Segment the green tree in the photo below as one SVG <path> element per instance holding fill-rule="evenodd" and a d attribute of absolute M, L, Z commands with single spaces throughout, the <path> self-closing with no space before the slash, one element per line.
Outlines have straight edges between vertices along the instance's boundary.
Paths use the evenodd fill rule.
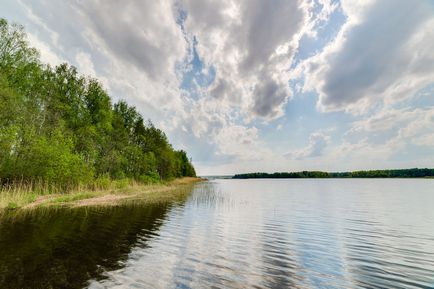
<path fill-rule="evenodd" d="M 113 106 L 109 96 L 101 84 L 95 79 L 83 77 L 78 72 L 76 68 L 65 63 L 55 67 L 44 65 L 39 62 L 37 51 L 28 45 L 23 27 L 14 24 L 9 25 L 5 19 L 0 19 L 0 178 L 4 184 L 18 180 L 31 181 L 44 181 L 62 188 L 67 188 L 91 182 L 95 178 L 109 176 L 114 179 L 127 177 L 148 182 L 160 179 L 195 175 L 194 169 L 185 151 L 175 151 L 163 131 L 157 128 L 149 121 L 145 124 L 144 120 L 136 108 L 121 100 Z"/>

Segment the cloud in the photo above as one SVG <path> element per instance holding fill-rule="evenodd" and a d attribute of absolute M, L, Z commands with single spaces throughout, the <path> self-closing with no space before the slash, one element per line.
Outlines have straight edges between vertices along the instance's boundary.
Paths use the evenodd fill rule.
<path fill-rule="evenodd" d="M 410 98 L 418 91 L 434 81 L 434 54 L 434 6 L 425 0 L 408 1 L 402 0 L 386 0 L 382 1 L 342 1 L 342 7 L 348 19 L 335 40 L 328 45 L 322 52 L 304 62 L 301 66 L 305 76 L 305 90 L 316 90 L 319 95 L 318 106 L 320 110 L 325 111 L 342 110 L 354 113 L 363 113 L 373 107 L 384 104 L 390 104 Z"/>
<path fill-rule="evenodd" d="M 249 159 L 259 157 L 254 152 L 266 152 L 258 138 L 257 129 L 240 121 L 240 108 L 232 105 L 238 102 L 243 107 L 248 107 L 259 115 L 266 117 L 277 114 L 276 106 L 286 101 L 287 93 L 283 91 L 278 72 L 262 68 L 274 54 L 273 49 L 285 41 L 286 30 L 284 25 L 289 25 L 290 31 L 296 31 L 298 27 L 291 27 L 292 20 L 269 21 L 268 28 L 284 30 L 280 36 L 269 37 L 256 21 L 272 15 L 250 15 L 248 26 L 252 33 L 257 29 L 262 29 L 261 37 L 271 45 L 255 49 L 256 38 L 252 35 L 243 40 L 242 46 L 238 46 L 238 37 L 247 31 L 236 31 L 241 26 L 237 19 L 238 15 L 227 16 L 236 10 L 241 13 L 241 8 L 248 8 L 250 14 L 260 13 L 262 8 L 271 9 L 268 13 L 280 13 L 278 7 L 256 7 L 256 12 L 245 3 L 231 11 L 226 10 L 236 4 L 226 2 L 194 3 L 187 12 L 189 19 L 195 19 L 195 29 L 187 29 L 188 23 L 183 26 L 176 1 L 106 1 L 90 0 L 61 2 L 48 0 L 45 4 L 29 1 L 21 2 L 26 11 L 32 13 L 30 18 L 40 35 L 58 35 L 43 40 L 53 51 L 65 56 L 65 60 L 77 66 L 82 73 L 96 77 L 104 82 L 115 100 L 123 98 L 138 108 L 145 118 L 150 118 L 166 131 L 177 147 L 187 148 L 194 155 L 196 150 L 203 152 L 201 139 L 207 140 L 211 154 L 218 158 L 223 155 L 236 159 Z M 215 62 L 219 76 L 213 85 L 217 98 L 197 85 L 195 97 L 189 88 L 180 88 L 183 75 L 194 68 L 187 63 L 192 62 L 192 34 L 204 24 L 197 36 L 202 53 L 207 49 L 212 52 L 215 42 L 206 42 L 207 29 L 221 33 L 225 32 L 225 20 L 232 18 L 230 35 L 223 39 L 234 42 L 227 46 L 231 58 L 238 52 L 247 51 L 245 57 L 236 60 L 235 66 L 228 68 L 232 73 L 239 73 L 231 68 L 255 70 L 248 79 L 261 78 L 267 81 L 263 85 L 256 81 L 251 84 L 237 82 L 245 79 L 234 79 L 230 73 L 225 76 L 225 63 L 223 54 L 203 54 L 203 71 L 209 71 L 214 56 L 218 56 L 220 60 Z M 253 96 L 253 89 L 257 98 L 256 102 L 244 98 Z M 273 98 L 269 105 L 264 93 Z M 289 9 L 298 9 L 295 4 L 288 4 Z M 250 94 L 239 94 L 243 90 L 251 90 Z M 226 45 L 224 41 L 218 45 Z M 254 5 L 264 5 L 258 2 Z M 279 63 L 275 61 L 274 68 Z"/>
<path fill-rule="evenodd" d="M 400 126 L 398 132 L 397 140 L 417 145 L 427 145 L 434 146 L 434 143 L 427 143 L 432 137 L 428 137 L 434 133 L 434 107 L 430 107 L 423 109 L 416 109 L 412 112 L 413 118 L 405 125 Z"/>
<path fill-rule="evenodd" d="M 418 117 L 423 111 L 418 109 L 414 110 L 406 108 L 408 109 L 385 109 L 376 113 L 370 117 L 354 122 L 351 129 L 348 133 L 364 132 L 368 132 L 373 133 L 379 132 L 381 133 L 392 129 L 396 129 L 402 127 L 410 121 L 411 121 Z"/>
<path fill-rule="evenodd" d="M 182 63 L 188 55 L 188 44 L 185 39 L 182 31 L 177 23 L 177 14 L 173 1 L 113 1 L 89 0 L 91 1 L 48 1 L 44 2 L 22 1 L 21 5 L 34 23 L 41 35 L 49 34 L 58 36 L 45 39 L 55 51 L 64 56 L 67 61 L 83 69 L 84 73 L 93 75 L 101 79 L 107 79 L 106 83 L 110 83 L 110 93 L 117 99 L 122 98 L 127 99 L 131 104 L 136 105 L 143 114 L 158 121 L 169 119 L 183 111 L 183 105 L 179 90 L 180 81 L 176 69 L 177 63 Z"/>
<path fill-rule="evenodd" d="M 43 63 L 48 64 L 55 66 L 65 62 L 65 60 L 63 59 L 52 50 L 49 45 L 32 34 L 31 33 L 27 33 L 27 38 L 29 42 L 30 45 L 38 50 L 40 55 L 40 59 Z"/>
<path fill-rule="evenodd" d="M 198 42 L 197 49 L 200 56 L 206 65 L 212 65 L 216 70 L 216 79 L 209 89 L 209 93 L 213 96 L 226 101 L 232 105 L 238 107 L 248 119 L 258 117 L 266 120 L 276 118 L 283 115 L 283 107 L 291 95 L 288 83 L 289 77 L 287 73 L 296 47 L 306 21 L 307 9 L 301 2 L 284 0 L 270 1 L 215 1 L 183 0 L 181 5 L 187 14 L 185 25 L 187 31 L 196 37 Z"/>
<path fill-rule="evenodd" d="M 176 63 L 184 58 L 188 48 L 181 31 L 176 21 L 176 12 L 171 1 L 95 1 L 76 2 L 74 6 L 89 31 L 99 42 L 106 50 L 124 62 L 146 73 L 149 78 L 162 80 L 168 73 L 174 73 Z"/>
<path fill-rule="evenodd" d="M 304 148 L 300 150 L 293 152 L 288 153 L 284 156 L 299 160 L 318 157 L 323 155 L 326 148 L 330 142 L 330 137 L 322 132 L 318 131 L 313 133 L 309 137 L 309 144 Z"/>
<path fill-rule="evenodd" d="M 388 131 L 395 131 L 395 135 L 403 140 L 410 141 L 412 137 L 419 136 L 427 133 L 434 132 L 434 107 L 428 107 L 424 108 L 411 108 L 391 109 L 383 110 L 367 118 L 354 122 L 346 135 L 364 132 L 367 132 L 371 134 L 376 133 L 384 133 Z"/>
<path fill-rule="evenodd" d="M 276 116 L 281 114 L 281 105 L 285 103 L 288 94 L 286 89 L 274 81 L 272 80 L 266 80 L 256 85 L 253 92 L 254 100 L 252 110 L 257 116 L 266 117 L 268 116 L 272 118 Z"/>
<path fill-rule="evenodd" d="M 432 132 L 433 133 L 424 134 L 417 137 L 413 138 L 413 143 L 419 146 L 432 147 L 434 144 L 434 133 Z"/>
<path fill-rule="evenodd" d="M 92 63 L 91 55 L 87 53 L 84 52 L 80 52 L 76 54 L 75 59 L 78 66 L 79 71 L 84 74 L 87 75 L 94 77 L 96 76 L 96 74 L 93 62 Z"/>
<path fill-rule="evenodd" d="M 381 111 L 365 119 L 360 120 L 353 123 L 350 130 L 344 134 L 343 142 L 332 150 L 328 156 L 329 159 L 333 159 L 336 163 L 344 163 L 358 169 L 419 166 L 430 166 L 434 160 L 433 156 L 434 140 L 434 107 L 428 107 L 424 108 L 406 108 Z M 356 141 L 351 141 L 351 137 L 357 135 L 363 137 Z"/>
<path fill-rule="evenodd" d="M 125 99 L 164 130 L 175 147 L 186 149 L 202 167 L 247 171 L 256 170 L 320 169 L 352 166 L 362 168 L 367 164 L 382 166 L 397 152 L 416 153 L 433 146 L 434 133 L 430 107 L 415 109 L 411 97 L 434 80 L 434 6 L 427 0 L 342 1 L 326 0 L 280 0 L 270 1 L 226 0 L 102 1 L 98 0 L 42 1 L 22 0 L 19 5 L 25 15 L 31 43 L 40 49 L 43 61 L 55 64 L 66 61 L 78 67 L 80 72 L 96 77 L 103 82 L 115 100 Z M 306 147 L 283 156 L 284 150 L 293 140 L 282 140 L 282 127 L 289 128 L 298 117 L 303 117 L 305 123 L 297 125 L 297 137 L 309 139 Z M 310 91 L 317 92 L 319 112 L 344 111 L 360 115 L 321 114 L 306 106 L 311 101 L 293 101 L 290 109 L 285 107 L 294 95 Z M 342 144 L 331 143 L 327 124 L 339 127 L 332 135 L 335 142 L 342 135 Z M 267 130 L 278 123 L 273 121 L 286 113 L 276 130 Z M 309 134 L 323 119 L 322 130 Z M 420 96 L 418 106 L 431 102 Z"/>
<path fill-rule="evenodd" d="M 265 159 L 273 154 L 266 148 L 266 144 L 259 140 L 258 129 L 254 126 L 249 126 L 238 123 L 237 118 L 237 114 L 228 104 L 222 103 L 217 99 L 209 96 L 203 97 L 196 101 L 190 106 L 187 107 L 187 117 L 181 119 L 171 127 L 167 127 L 168 131 L 176 134 L 186 142 L 190 142 L 192 138 L 196 139 L 190 144 L 194 151 L 202 151 L 206 148 L 208 150 L 206 159 L 214 155 L 214 162 L 241 160 L 246 161 Z M 178 132 L 184 128 L 186 138 L 180 136 Z"/>

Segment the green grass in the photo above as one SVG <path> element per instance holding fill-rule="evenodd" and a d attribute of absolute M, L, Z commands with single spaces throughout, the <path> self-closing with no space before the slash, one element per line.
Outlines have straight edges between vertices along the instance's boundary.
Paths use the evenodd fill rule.
<path fill-rule="evenodd" d="M 29 185 L 19 185 L 17 186 L 11 186 L 0 189 L 0 209 L 7 209 L 12 210 L 26 205 L 35 201 L 40 194 L 41 196 L 41 191 L 32 189 Z"/>
<path fill-rule="evenodd" d="M 23 208 L 28 209 L 37 207 L 56 206 L 76 206 L 115 205 L 126 202 L 161 202 L 173 200 L 180 196 L 185 196 L 191 189 L 192 184 L 200 179 L 193 178 L 183 178 L 165 182 L 156 182 L 147 184 L 129 179 L 115 180 L 106 180 L 108 179 L 97 180 L 90 185 L 84 186 L 78 186 L 75 190 L 64 191 L 60 188 L 40 183 L 26 184 L 22 183 L 0 188 L 0 211 L 9 210 L 15 210 Z"/>
<path fill-rule="evenodd" d="M 78 192 L 80 193 L 75 193 L 57 196 L 54 197 L 48 202 L 53 203 L 64 203 L 76 201 L 86 199 L 92 198 L 97 196 L 100 195 L 98 192 Z"/>

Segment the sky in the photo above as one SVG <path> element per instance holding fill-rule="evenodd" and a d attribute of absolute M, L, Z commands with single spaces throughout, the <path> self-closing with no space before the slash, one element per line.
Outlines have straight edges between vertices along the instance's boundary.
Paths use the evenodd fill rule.
<path fill-rule="evenodd" d="M 75 66 L 85 75 L 99 79 L 115 101 L 122 99 L 135 106 L 142 115 L 164 130 L 175 148 L 187 150 L 199 175 L 222 175 L 258 171 L 268 172 L 309 170 L 340 171 L 371 169 L 434 167 L 434 1 L 430 0 L 187 0 L 103 0 L 40 0 L 1 0 L 0 17 L 25 26 L 30 45 L 37 48 L 44 63 L 55 65 L 65 62 Z"/>

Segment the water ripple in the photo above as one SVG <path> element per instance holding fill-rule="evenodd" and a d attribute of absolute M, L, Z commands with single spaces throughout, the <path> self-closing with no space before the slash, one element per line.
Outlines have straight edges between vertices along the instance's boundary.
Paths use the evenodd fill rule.
<path fill-rule="evenodd" d="M 405 180 L 398 189 L 393 180 L 358 180 L 356 187 L 353 180 L 219 180 L 198 185 L 186 204 L 172 207 L 157 229 L 141 230 L 136 242 L 121 270 L 107 270 L 103 279 L 90 281 L 89 288 L 434 288 L 434 231 L 432 226 L 434 218 L 434 193 L 431 180 Z"/>

